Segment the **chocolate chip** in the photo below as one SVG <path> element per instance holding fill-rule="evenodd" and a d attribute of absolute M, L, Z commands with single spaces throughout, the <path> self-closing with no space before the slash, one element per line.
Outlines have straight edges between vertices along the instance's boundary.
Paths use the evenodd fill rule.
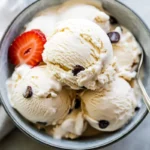
<path fill-rule="evenodd" d="M 120 38 L 120 34 L 117 32 L 110 32 L 107 34 L 111 42 L 111 43 L 115 43 L 119 42 Z"/>
<path fill-rule="evenodd" d="M 118 23 L 117 19 L 112 16 L 110 16 L 110 20 L 109 18 L 111 24 L 117 24 Z"/>
<path fill-rule="evenodd" d="M 123 32 L 123 28 L 121 27 L 120 27 L 122 32 Z"/>
<path fill-rule="evenodd" d="M 137 106 L 135 109 L 135 111 L 139 111 L 140 109 L 141 108 Z"/>
<path fill-rule="evenodd" d="M 102 129 L 104 129 L 108 127 L 109 126 L 109 122 L 106 120 L 100 120 L 99 123 L 99 127 Z"/>
<path fill-rule="evenodd" d="M 77 109 L 80 108 L 81 104 L 81 101 L 78 99 L 76 99 L 75 102 L 75 107 L 73 108 Z"/>
<path fill-rule="evenodd" d="M 134 61 L 131 67 L 132 67 L 132 68 L 136 66 L 137 65 L 139 64 L 135 62 Z"/>
<path fill-rule="evenodd" d="M 84 86 L 82 86 L 81 89 L 88 89 Z"/>
<path fill-rule="evenodd" d="M 45 132 L 46 131 L 45 128 L 40 128 L 40 131 Z"/>
<path fill-rule="evenodd" d="M 75 76 L 81 71 L 85 70 L 85 68 L 79 65 L 76 65 L 72 71 L 73 75 Z"/>
<path fill-rule="evenodd" d="M 36 122 L 37 124 L 45 126 L 46 124 L 47 126 L 47 122 L 42 122 L 38 121 L 40 122 Z"/>
<path fill-rule="evenodd" d="M 73 110 L 74 109 L 69 109 L 69 110 L 68 114 L 72 114 L 71 113 Z"/>
<path fill-rule="evenodd" d="M 25 93 L 23 94 L 24 98 L 28 98 L 32 97 L 33 93 L 32 91 L 32 87 L 31 86 L 27 86 Z"/>

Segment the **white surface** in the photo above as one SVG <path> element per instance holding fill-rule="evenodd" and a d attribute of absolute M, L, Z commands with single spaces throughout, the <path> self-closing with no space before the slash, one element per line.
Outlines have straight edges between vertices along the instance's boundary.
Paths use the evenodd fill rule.
<path fill-rule="evenodd" d="M 134 130 L 131 134 L 120 141 L 112 145 L 102 149 L 103 150 L 150 150 L 150 115 L 148 115 L 144 121 Z M 50 148 L 41 144 L 37 143 L 39 142 L 34 141 L 22 133 L 17 129 L 10 134 L 4 140 L 0 142 L 0 150 L 53 150 L 56 148 Z M 149 26 L 150 28 L 150 16 L 149 18 L 150 10 L 150 0 L 119 0 L 126 4 L 139 14 Z M 4 12 L 2 13 L 0 13 L 0 18 L 2 21 L 5 15 L 4 13 L 8 10 L 2 11 L 0 4 L 0 12 Z M 9 1 L 7 0 L 1 0 L 1 4 L 5 1 Z M 8 0 L 11 1 L 15 1 L 16 3 L 16 0 Z M 27 0 L 25 1 L 29 1 L 31 0 Z M 7 22 L 5 26 L 8 24 Z M 1 25 L 0 27 L 1 29 Z"/>

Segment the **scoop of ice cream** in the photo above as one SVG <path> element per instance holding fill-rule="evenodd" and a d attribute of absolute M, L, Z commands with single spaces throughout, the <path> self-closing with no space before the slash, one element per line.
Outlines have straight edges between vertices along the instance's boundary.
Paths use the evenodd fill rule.
<path fill-rule="evenodd" d="M 96 23 L 102 27 L 106 32 L 108 32 L 110 28 L 109 20 L 109 16 L 105 13 L 100 10 L 99 8 L 102 8 L 99 3 L 97 4 L 94 2 L 80 1 L 82 0 L 78 1 L 75 0 L 71 1 L 66 1 L 64 4 L 52 7 L 49 8 L 37 14 L 29 23 L 25 25 L 26 31 L 29 31 L 33 29 L 40 29 L 46 36 L 46 37 L 50 35 L 53 31 L 54 28 L 59 21 L 71 19 L 87 19 L 92 21 Z"/>
<path fill-rule="evenodd" d="M 48 133 L 52 135 L 53 137 L 57 139 L 66 138 L 74 139 L 82 135 L 82 133 L 86 130 L 87 124 L 84 119 L 83 115 L 80 109 L 74 109 L 64 120 L 62 123 L 63 124 L 57 125 L 53 128 L 48 131 Z"/>
<path fill-rule="evenodd" d="M 61 20 L 74 19 L 87 19 L 96 23 L 101 26 L 102 29 L 107 33 L 110 29 L 110 27 L 109 16 L 105 13 L 101 11 L 99 11 L 101 10 L 95 7 L 96 6 L 89 5 L 85 3 L 78 2 L 78 3 L 74 1 L 74 2 L 68 4 L 68 2 L 66 2 L 61 8 L 60 6 L 59 12 Z"/>
<path fill-rule="evenodd" d="M 106 131 L 114 131 L 122 127 L 133 117 L 137 103 L 133 90 L 127 81 L 122 78 L 116 77 L 114 81 L 106 85 L 103 89 L 95 91 L 86 90 L 82 95 L 81 93 L 82 106 L 83 112 L 86 119 L 88 121 L 91 126 L 99 130 Z"/>
<path fill-rule="evenodd" d="M 64 88 L 62 88 L 60 83 L 58 82 L 52 77 L 50 75 L 47 71 L 45 65 L 32 68 L 28 66 L 23 65 L 16 69 L 12 76 L 12 78 L 7 82 L 9 98 L 12 105 L 18 112 L 28 120 L 34 123 L 42 124 L 44 125 L 55 124 L 61 121 L 68 113 L 74 99 L 75 95 L 75 93 L 71 90 Z"/>
<path fill-rule="evenodd" d="M 105 71 L 105 69 L 109 67 L 111 68 L 107 78 L 109 78 L 109 74 L 114 74 L 113 64 L 112 66 L 113 54 L 112 47 L 109 39 L 105 32 L 97 25 L 89 20 L 83 19 L 73 19 L 62 22 L 57 26 L 53 35 L 49 37 L 49 39 L 45 45 L 45 49 L 43 53 L 43 61 L 47 64 L 48 68 L 60 82 L 65 84 L 69 86 L 74 89 L 78 89 L 84 86 L 89 89 L 96 90 L 102 83 L 105 84 L 101 80 L 101 76 Z"/>
<path fill-rule="evenodd" d="M 130 80 L 135 77 L 136 73 L 135 70 L 136 66 L 139 62 L 139 56 L 141 52 L 141 49 L 139 45 L 134 37 L 131 32 L 130 32 L 125 28 L 124 27 L 118 27 L 114 30 L 117 31 L 120 35 L 120 41 L 118 43 L 112 44 L 114 53 L 114 55 L 117 59 L 117 64 L 119 68 L 119 76 L 121 76 L 128 80 Z M 122 31 L 121 32 L 121 28 L 124 30 Z"/>
<path fill-rule="evenodd" d="M 53 8 L 49 8 L 37 14 L 29 23 L 25 25 L 25 29 L 26 27 L 25 31 L 29 31 L 33 29 L 38 29 L 42 31 L 46 36 L 46 37 L 50 35 L 53 31 L 55 26 L 59 19 L 57 18 L 59 17 L 57 13 L 57 11 L 58 7 L 51 7 Z"/>

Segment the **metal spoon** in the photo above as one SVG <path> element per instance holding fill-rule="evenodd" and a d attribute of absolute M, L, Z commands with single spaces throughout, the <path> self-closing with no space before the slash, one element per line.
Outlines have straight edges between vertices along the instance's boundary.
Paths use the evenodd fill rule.
<path fill-rule="evenodd" d="M 137 69 L 137 75 L 136 76 L 137 82 L 139 86 L 143 96 L 143 100 L 147 107 L 147 108 L 149 111 L 150 113 L 150 98 L 147 93 L 145 88 L 140 78 L 140 73 L 143 62 L 144 54 L 142 49 L 140 62 Z"/>

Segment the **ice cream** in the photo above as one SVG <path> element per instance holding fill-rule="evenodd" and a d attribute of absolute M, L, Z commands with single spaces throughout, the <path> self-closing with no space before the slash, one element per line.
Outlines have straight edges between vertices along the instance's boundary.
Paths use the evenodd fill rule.
<path fill-rule="evenodd" d="M 8 97 L 13 108 L 17 110 L 21 115 L 34 124 L 39 129 L 45 129 L 48 134 L 57 139 L 65 138 L 70 139 L 75 139 L 79 137 L 102 135 L 106 132 L 115 131 L 125 126 L 133 117 L 140 107 L 139 101 L 140 97 L 138 87 L 135 83 L 136 67 L 139 62 L 139 57 L 141 49 L 138 43 L 130 31 L 124 27 L 110 14 L 103 9 L 101 3 L 89 0 L 71 0 L 65 2 L 60 5 L 49 8 L 38 13 L 30 22 L 25 25 L 25 30 L 22 34 L 15 38 L 9 48 L 8 55 L 10 62 L 16 66 L 11 78 L 7 82 Z"/>
<path fill-rule="evenodd" d="M 58 7 L 53 7 L 51 8 L 50 8 L 39 13 L 28 23 L 25 26 L 25 31 L 29 31 L 33 29 L 40 29 L 46 36 L 46 37 L 48 36 L 53 32 L 54 28 L 56 25 L 59 19 L 59 16 L 57 14 Z"/>
<path fill-rule="evenodd" d="M 58 81 L 66 85 L 67 85 L 73 89 L 79 89 L 84 86 L 89 89 L 94 90 L 98 88 L 108 82 L 113 76 L 115 72 L 115 68 L 113 63 L 113 53 L 111 43 L 106 34 L 99 26 L 92 22 L 85 19 L 72 19 L 60 23 L 55 29 L 54 33 L 49 37 L 49 39 L 45 45 L 45 49 L 43 53 L 43 61 L 47 64 L 47 68 L 51 71 Z M 106 69 L 110 71 L 105 72 Z M 105 76 L 107 79 L 104 80 Z"/>
<path fill-rule="evenodd" d="M 106 33 L 110 30 L 109 16 L 101 10 L 99 8 L 103 9 L 102 8 L 101 5 L 98 3 L 88 1 L 88 3 L 86 0 L 82 1 L 78 1 L 70 0 L 72 1 L 67 1 L 62 5 L 51 7 L 45 10 L 38 13 L 30 22 L 25 25 L 25 31 L 29 31 L 32 29 L 40 29 L 46 36 L 46 37 L 50 35 L 53 31 L 58 22 L 70 19 L 87 19 L 96 23 L 102 27 Z"/>
<path fill-rule="evenodd" d="M 40 66 L 32 68 L 28 67 L 30 66 L 23 65 L 16 69 L 12 76 L 12 77 L 7 83 L 10 101 L 13 107 L 28 120 L 34 123 L 42 124 L 47 125 L 55 124 L 61 122 L 68 113 L 70 109 L 72 106 L 72 101 L 74 100 L 75 96 L 75 92 L 69 89 L 63 88 L 62 89 L 61 84 L 51 77 L 50 76 L 46 69 L 46 66 Z"/>
<path fill-rule="evenodd" d="M 126 28 L 117 26 L 114 31 L 117 31 L 120 35 L 121 37 L 119 42 L 114 44 L 112 44 L 113 48 L 114 55 L 117 59 L 117 64 L 119 68 L 119 76 L 121 76 L 125 78 L 126 80 L 130 80 L 134 78 L 136 74 L 135 68 L 139 61 L 139 56 L 141 53 L 141 49 L 139 45 L 136 41 L 134 37 L 131 32 L 126 29 Z"/>
<path fill-rule="evenodd" d="M 52 135 L 54 138 L 58 139 L 65 138 L 74 139 L 82 135 L 85 130 L 86 130 L 87 124 L 80 109 L 74 109 L 64 120 L 60 125 L 57 125 L 53 128 L 48 131 L 48 133 Z"/>
<path fill-rule="evenodd" d="M 66 1 L 68 2 L 64 3 L 62 7 L 60 7 L 58 11 L 60 15 L 60 19 L 62 20 L 75 19 L 87 19 L 93 22 L 94 22 L 100 26 L 106 33 L 110 30 L 110 26 L 109 17 L 106 13 L 102 12 L 101 10 L 96 7 L 95 6 L 84 3 L 79 2 L 81 1 L 75 2 L 76 1 L 71 2 L 70 0 L 70 2 Z"/>
<path fill-rule="evenodd" d="M 87 121 L 88 121 L 90 125 L 98 130 L 105 131 L 114 131 L 121 128 L 122 127 L 130 120 L 131 120 L 135 113 L 135 109 L 137 105 L 137 102 L 134 93 L 133 89 L 131 87 L 128 82 L 126 82 L 123 78 L 117 77 L 116 77 L 114 81 L 105 86 L 103 89 L 95 91 L 90 91 L 88 90 L 81 94 L 82 105 L 82 109 L 85 117 Z"/>

